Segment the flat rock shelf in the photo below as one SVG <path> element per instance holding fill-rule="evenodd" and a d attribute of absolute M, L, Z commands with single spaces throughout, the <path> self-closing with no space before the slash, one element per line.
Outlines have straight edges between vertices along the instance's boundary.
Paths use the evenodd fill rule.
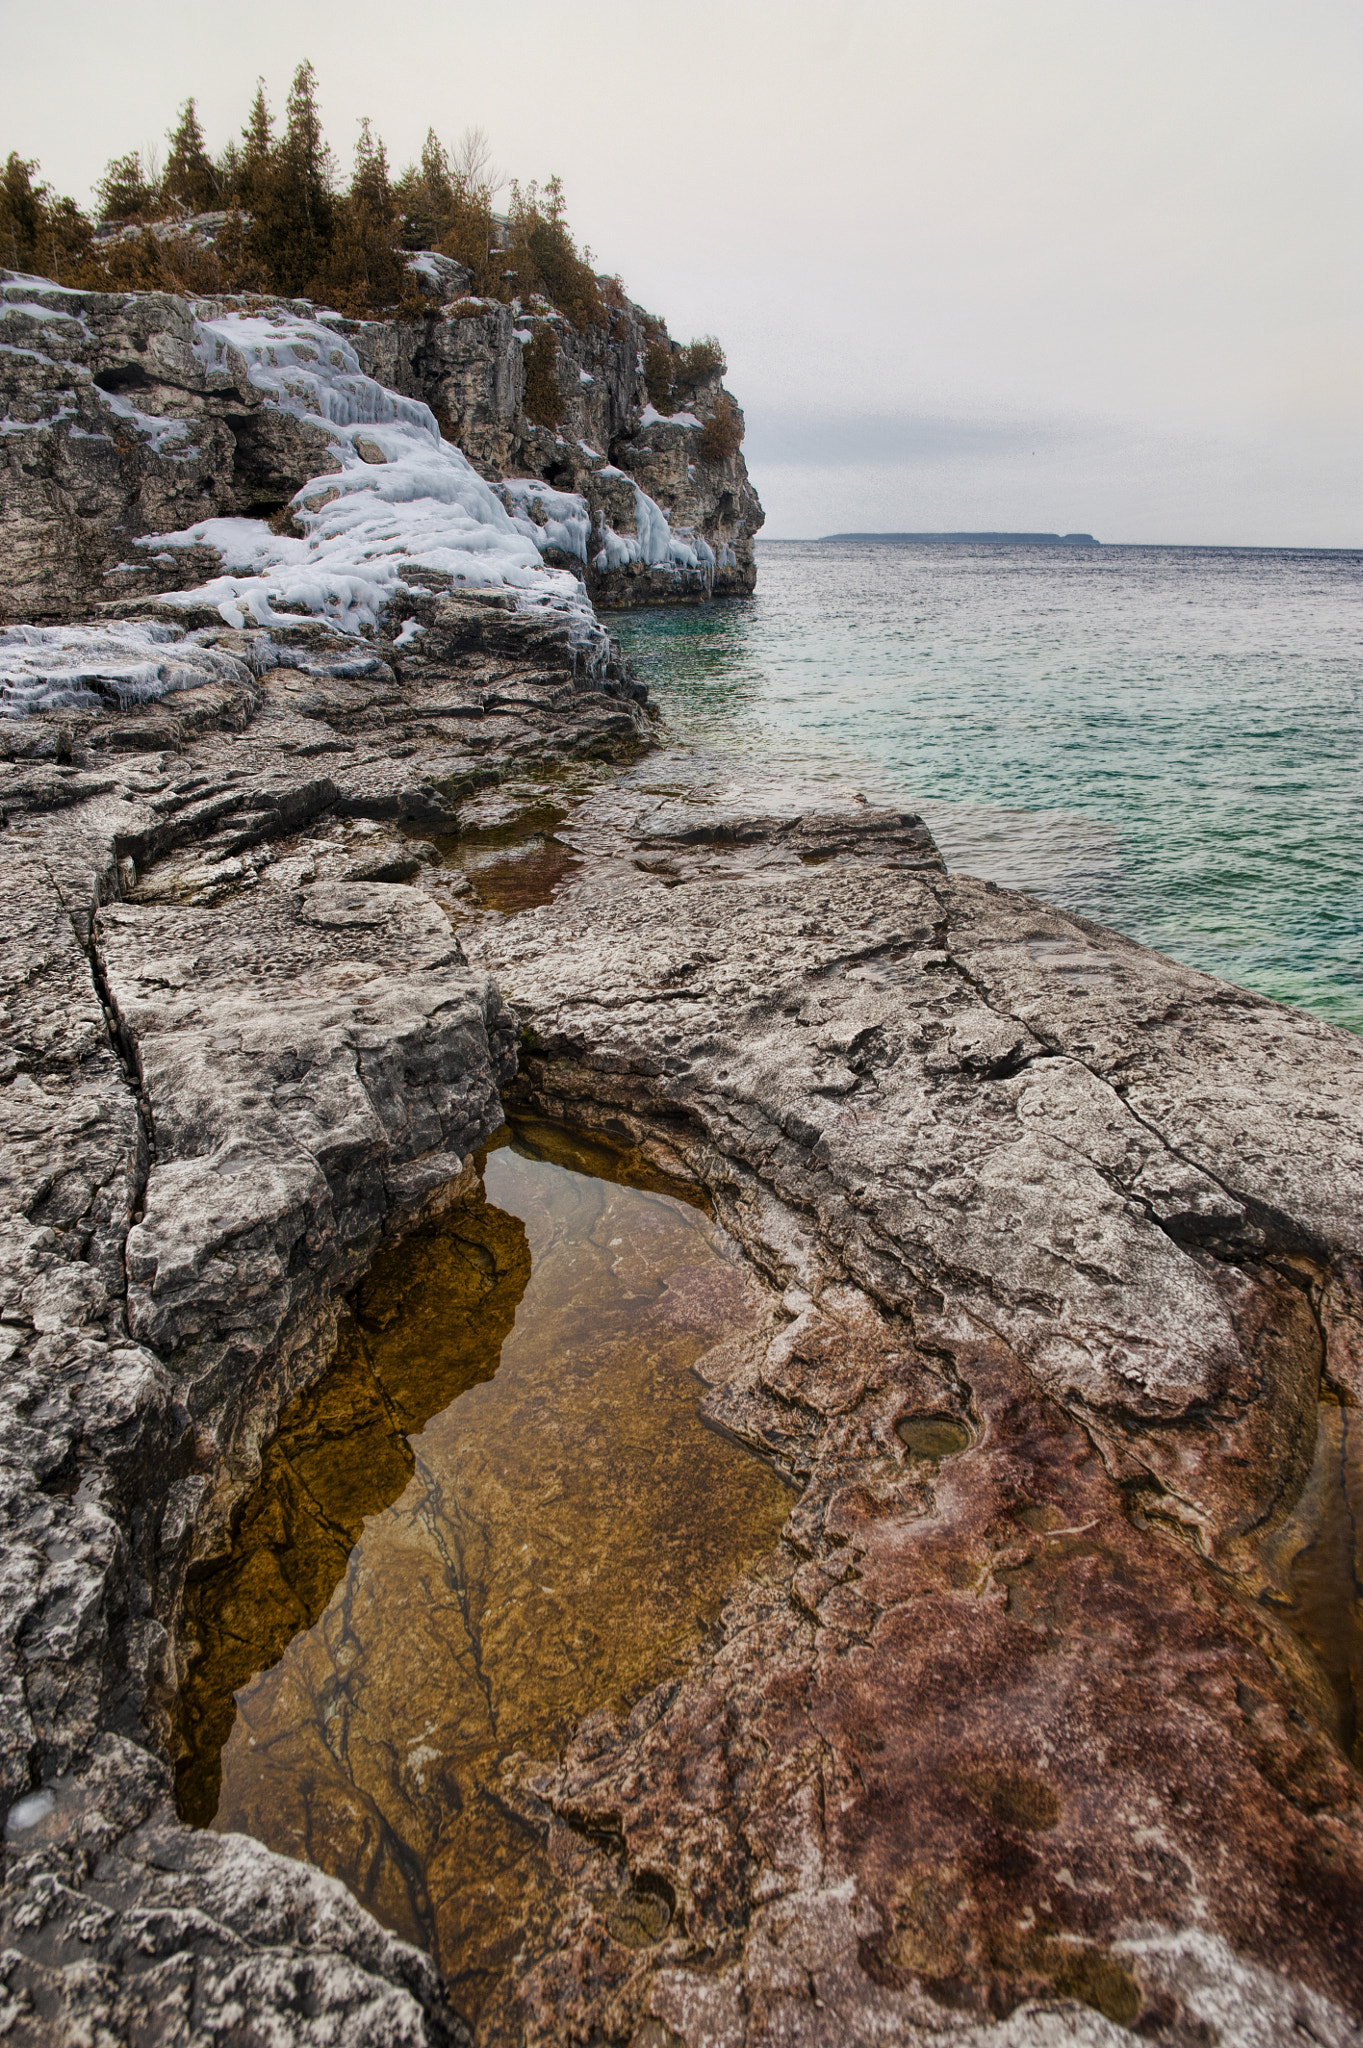
<path fill-rule="evenodd" d="M 1353 1034 L 1182 966 L 1055 905 L 949 871 L 922 820 L 897 810 L 786 803 L 771 769 L 720 794 L 674 749 L 624 665 L 582 666 L 569 624 L 433 593 L 424 635 L 354 643 L 320 625 L 218 635 L 211 679 L 135 710 L 36 712 L 0 734 L 6 1086 L 0 1089 L 1 1790 L 0 1989 L 5 2048 L 561 2048 L 1121 2048 L 1135 2037 L 1171 2048 L 1360 2048 L 1359 1403 L 1363 1398 L 1363 1043 Z"/>
<path fill-rule="evenodd" d="M 186 1623 L 200 1648 L 180 1704 L 182 1817 L 243 1833 L 339 1876 L 385 1925 L 433 1954 L 459 2011 L 475 2022 L 504 1967 L 545 1912 L 556 1881 L 544 1829 L 519 1787 L 533 1758 L 552 1758 L 586 1715 L 622 1716 L 657 1685 L 681 1675 L 735 1580 L 771 1550 L 795 1497 L 768 1464 L 704 1424 L 693 1363 L 722 1340 L 763 1323 L 764 1298 L 715 1224 L 636 1157 L 563 1128 L 530 1127 L 487 1155 L 478 1192 L 378 1258 L 352 1299 L 333 1371 L 285 1412 L 229 1556 L 192 1585 Z M 660 1938 L 676 1903 L 663 1879 L 643 1889 L 607 1848 L 581 1841 L 616 1937 L 635 1947 Z"/>

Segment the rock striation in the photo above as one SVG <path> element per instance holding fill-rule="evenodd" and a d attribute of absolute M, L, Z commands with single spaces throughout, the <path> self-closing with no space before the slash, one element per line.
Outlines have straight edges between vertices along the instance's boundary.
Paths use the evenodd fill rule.
<path fill-rule="evenodd" d="M 263 633 L 228 636 L 237 680 L 209 682 L 124 716 L 43 712 L 9 725 L 0 799 L 6 841 L 3 1131 L 3 1727 L 0 1774 L 8 1815 L 4 1977 L 11 2039 L 47 2042 L 98 2020 L 108 2039 L 207 2039 L 213 2011 L 245 2013 L 234 2039 L 419 2041 L 458 2037 L 429 1963 L 387 1936 L 333 1883 L 244 1844 L 190 1836 L 172 1820 L 164 1722 L 176 1679 L 173 1632 L 186 1567 L 221 1543 L 281 1406 L 330 1362 L 337 1302 L 384 1238 L 459 1195 L 466 1158 L 501 1121 L 499 1093 L 516 1065 L 516 1023 L 485 973 L 468 967 L 438 897 L 399 886 L 436 857 L 423 832 L 452 830 L 460 803 L 525 761 L 548 767 L 636 748 L 649 723 L 632 685 L 584 680 L 566 627 L 449 597 L 431 604 L 431 642 L 445 650 L 440 682 L 422 681 L 387 644 L 357 665 L 353 641 L 310 625 L 282 643 Z"/>
<path fill-rule="evenodd" d="M 767 1319 L 701 1360 L 711 1418 L 776 1461 L 802 1489 L 776 1553 L 734 1592 L 713 1649 L 624 1720 L 595 1716 L 560 1761 L 523 1759 L 506 1795 L 543 1835 L 561 1891 L 479 2022 L 480 2040 L 1072 2042 L 1355 2039 L 1363 1829 L 1341 1707 L 1259 1541 L 1291 1511 L 1311 1461 L 1319 1390 L 1359 1391 L 1363 1059 L 1350 1036 L 1197 975 L 1046 906 L 946 873 L 917 820 L 867 810 L 779 819 L 634 792 L 607 765 L 651 736 L 639 702 L 454 636 L 438 654 L 384 653 L 359 677 L 339 635 L 237 636 L 244 677 L 119 715 L 42 713 L 15 725 L 1 793 L 8 839 L 6 1177 L 6 1984 L 16 2041 L 66 2039 L 94 2013 L 112 2040 L 207 2039 L 230 2007 L 234 2039 L 445 2041 L 462 2033 L 431 1968 L 324 1878 L 239 1837 L 197 1836 L 173 1820 L 164 1747 L 185 1570 L 220 1551 L 283 1401 L 327 1368 L 337 1301 L 384 1239 L 460 1191 L 462 1163 L 512 1102 L 609 1130 L 702 1188 L 766 1282 Z M 501 789 L 577 761 L 598 784 L 555 828 L 580 863 L 549 902 L 509 918 L 455 893 L 437 848 L 525 801 Z"/>
<path fill-rule="evenodd" d="M 1192 973 L 1078 919 L 943 870 L 916 821 L 873 811 L 791 821 L 612 798 L 574 821 L 587 866 L 552 904 L 465 937 L 518 1007 L 528 1045 L 515 1093 L 541 1115 L 595 1120 L 688 1166 L 782 1298 L 775 1329 L 702 1360 L 712 1418 L 795 1470 L 805 1486 L 778 1558 L 731 1602 L 721 1646 L 686 1682 L 585 1728 L 558 1768 L 524 1780 L 548 1828 L 621 1841 L 629 1872 L 664 1874 L 675 1896 L 673 1934 L 641 1957 L 606 1938 L 599 1868 L 586 1867 L 540 1962 L 509 1992 L 505 2037 L 765 2042 L 967 2038 L 1012 2011 L 999 2039 L 1358 2039 L 1363 1853 L 1353 1698 L 1327 1681 L 1340 1645 L 1294 1628 L 1290 1588 L 1265 1571 L 1262 1540 L 1290 1512 L 1314 1452 L 1318 1398 L 1360 1398 L 1363 1048 L 1347 1034 Z M 1346 1531 L 1341 1625 L 1358 1630 L 1353 1536 Z M 1060 1995 L 1092 2009 L 1075 2034 L 1038 2014 Z"/>

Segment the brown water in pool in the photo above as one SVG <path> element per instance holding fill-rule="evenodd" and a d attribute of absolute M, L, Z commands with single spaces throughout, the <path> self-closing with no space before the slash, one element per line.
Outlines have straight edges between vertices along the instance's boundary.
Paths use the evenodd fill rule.
<path fill-rule="evenodd" d="M 1357 1768 L 1363 1769 L 1363 1421 L 1359 1408 L 1328 1390 L 1320 1398 L 1315 1451 L 1311 1471 L 1290 1516 L 1259 1546 L 1261 1559 L 1277 1585 L 1269 1597 L 1273 1607 L 1314 1653 L 1327 1678 L 1336 1704 L 1338 1738 Z"/>
<path fill-rule="evenodd" d="M 472 899 L 479 907 L 510 915 L 548 903 L 558 888 L 581 867 L 581 859 L 571 846 L 555 836 L 555 830 L 570 814 L 564 806 L 545 801 L 525 807 L 504 824 L 470 828 L 454 834 L 435 835 L 434 841 L 443 867 L 460 871 L 472 886 Z"/>
<path fill-rule="evenodd" d="M 198 1823 L 247 1833 L 338 1875 L 389 1927 L 431 1949 L 465 2016 L 476 2016 L 549 1884 L 540 1833 L 498 1795 L 504 1761 L 518 1751 L 550 1760 L 579 1719 L 600 1707 L 624 1708 L 683 1666 L 737 1578 L 772 1546 L 793 1498 L 769 1467 L 703 1424 L 694 1361 L 758 1313 L 751 1287 L 715 1225 L 642 1164 L 597 1141 L 539 1130 L 487 1156 L 482 1198 L 382 1255 L 355 1296 L 334 1371 L 285 1414 L 229 1561 L 193 1589 L 185 1621 L 204 1651 L 181 1697 L 181 1812 Z M 665 1902 L 646 1900 L 656 1910 L 639 1939 L 657 1939 L 668 1917 Z"/>

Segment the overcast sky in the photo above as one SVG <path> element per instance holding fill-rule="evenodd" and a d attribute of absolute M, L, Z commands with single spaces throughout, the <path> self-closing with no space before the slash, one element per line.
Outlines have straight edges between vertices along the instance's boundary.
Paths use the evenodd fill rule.
<path fill-rule="evenodd" d="M 854 528 L 1090 530 L 1105 540 L 1363 545 L 1359 91 L 1363 78 L 1363 6 L 1352 0 L 825 0 L 694 0 L 682 9 L 602 0 L 408 0 L 400 10 L 336 0 L 221 6 L 218 0 L 0 0 L 4 73 L 2 150 L 38 158 L 49 181 L 84 201 L 110 155 L 163 138 L 183 97 L 195 93 L 212 148 L 240 128 L 259 71 L 278 110 L 299 59 L 315 63 L 329 140 L 347 162 L 361 115 L 371 115 L 397 164 L 416 153 L 428 124 L 452 144 L 469 123 L 486 128 L 499 164 L 524 179 L 562 174 L 574 230 L 679 337 L 718 333 L 749 422 L 747 454 L 775 538 Z"/>

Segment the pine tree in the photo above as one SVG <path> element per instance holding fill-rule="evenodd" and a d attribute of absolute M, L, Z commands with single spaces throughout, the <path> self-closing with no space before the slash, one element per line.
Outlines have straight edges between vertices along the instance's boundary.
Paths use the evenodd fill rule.
<path fill-rule="evenodd" d="M 229 138 L 213 167 L 219 206 L 226 208 L 239 202 L 242 168 L 242 152 L 235 139 Z"/>
<path fill-rule="evenodd" d="M 218 184 L 214 166 L 207 152 L 194 98 L 190 97 L 183 106 L 178 124 L 168 135 L 169 150 L 162 182 L 164 199 L 181 203 L 193 214 L 212 210 L 218 202 Z"/>
<path fill-rule="evenodd" d="M 340 309 L 358 317 L 391 305 L 401 296 L 408 277 L 397 248 L 400 230 L 399 210 L 390 182 L 383 140 L 374 138 L 367 118 L 362 121 L 355 157 L 355 171 L 349 191 L 339 208 L 331 263 L 325 277 L 326 294 Z"/>
<path fill-rule="evenodd" d="M 285 132 L 251 180 L 248 203 L 254 218 L 248 244 L 273 290 L 291 296 L 308 296 L 323 279 L 331 259 L 336 212 L 332 189 L 335 165 L 323 138 L 316 98 L 316 76 L 307 60 L 296 70 L 287 102 Z"/>
<path fill-rule="evenodd" d="M 160 196 L 157 184 L 149 175 L 140 152 L 135 150 L 111 161 L 96 189 L 100 217 L 105 220 L 126 222 L 154 216 L 158 209 Z"/>
<path fill-rule="evenodd" d="M 85 265 L 92 237 L 92 226 L 71 198 L 56 196 L 46 184 L 33 182 L 38 165 L 11 153 L 0 172 L 0 264 L 15 270 L 41 275 L 59 282 L 74 282 Z"/>
<path fill-rule="evenodd" d="M 447 154 L 433 128 L 429 130 L 422 149 L 420 165 L 407 167 L 394 186 L 394 197 L 402 216 L 402 238 L 404 246 L 414 250 L 435 248 L 452 225 L 455 209 L 455 193 Z"/>
<path fill-rule="evenodd" d="M 36 268 L 44 218 L 45 187 L 32 185 L 33 176 L 38 167 L 36 162 L 21 159 L 16 152 L 11 152 L 0 176 L 0 264 L 28 274 Z"/>
<path fill-rule="evenodd" d="M 586 259 L 590 252 L 579 253 L 567 226 L 564 194 L 561 180 L 554 175 L 541 195 L 536 182 L 523 189 L 513 180 L 511 187 L 510 232 L 507 267 L 514 273 L 516 289 L 523 301 L 538 292 L 565 314 L 580 333 L 592 326 L 606 326 L 608 318 L 594 271 Z"/>
<path fill-rule="evenodd" d="M 248 208 L 252 205 L 255 182 L 268 166 L 273 148 L 273 122 L 266 98 L 263 78 L 258 78 L 254 97 L 246 125 L 243 129 L 236 190 L 241 203 Z"/>

